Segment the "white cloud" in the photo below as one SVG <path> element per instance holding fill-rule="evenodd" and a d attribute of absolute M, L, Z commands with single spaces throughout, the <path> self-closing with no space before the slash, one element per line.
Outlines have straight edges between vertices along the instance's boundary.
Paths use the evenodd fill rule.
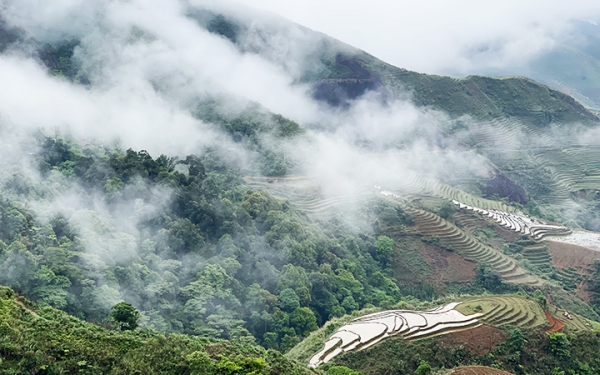
<path fill-rule="evenodd" d="M 284 2 L 277 0 L 238 0 L 250 6 L 271 11 L 305 26 L 320 31 L 372 54 L 393 65 L 421 72 L 440 74 L 447 73 L 467 74 L 488 68 L 505 68 L 524 63 L 538 53 L 552 47 L 569 29 L 569 21 L 573 19 L 589 19 L 600 15 L 600 7 L 595 0 L 568 2 L 557 0 L 535 0 L 531 1 L 503 0 L 482 1 L 478 0 L 436 0 L 420 1 L 398 0 L 375 0 L 367 2 L 358 0 L 289 0 Z"/>

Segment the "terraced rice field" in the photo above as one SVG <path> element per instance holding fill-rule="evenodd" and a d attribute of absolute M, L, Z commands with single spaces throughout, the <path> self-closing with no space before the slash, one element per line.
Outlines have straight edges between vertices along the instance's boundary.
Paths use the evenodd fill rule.
<path fill-rule="evenodd" d="M 546 246 L 542 245 L 531 245 L 533 246 L 528 246 L 523 249 L 522 255 L 529 261 L 531 265 L 543 272 L 548 273 L 555 271 L 555 269 L 552 264 L 552 260 L 549 254 Z"/>
<path fill-rule="evenodd" d="M 286 199 L 292 202 L 297 208 L 305 213 L 314 217 L 325 217 L 332 213 L 331 209 L 355 204 L 366 198 L 374 196 L 376 192 L 372 187 L 366 187 L 360 188 L 352 193 L 329 196 L 325 196 L 316 183 L 309 178 L 300 176 L 292 178 L 272 178 L 247 176 L 245 179 L 247 185 L 254 189 L 267 191 L 272 195 L 281 199 Z"/>
<path fill-rule="evenodd" d="M 432 213 L 421 210 L 406 207 L 406 211 L 412 215 L 415 221 L 417 230 L 423 234 L 437 237 L 442 245 L 446 247 L 450 247 L 466 259 L 479 263 L 489 263 L 503 280 L 510 283 L 521 284 L 536 286 L 543 284 L 542 280 L 534 276 L 529 275 L 511 258 L 499 251 L 483 244 L 471 235 L 466 233 L 453 224 Z"/>
<path fill-rule="evenodd" d="M 512 327 L 535 327 L 543 325 L 551 325 L 541 307 L 534 301 L 517 296 L 505 295 L 497 295 L 493 296 L 480 296 L 471 298 L 464 301 L 455 308 L 464 314 L 468 314 L 477 311 L 483 315 L 478 319 L 485 323 L 496 326 L 509 325 Z M 566 330 L 573 331 L 588 331 L 594 329 L 586 319 L 574 314 L 562 310 L 550 305 L 547 310 L 551 315 L 563 325 Z"/>
<path fill-rule="evenodd" d="M 589 189 L 596 190 L 600 184 L 600 165 L 598 162 L 600 159 L 600 146 L 596 145 L 580 145 L 569 147 L 569 148 L 550 150 L 546 151 L 539 156 L 540 160 L 543 160 L 551 171 L 554 179 L 565 186 L 571 191 L 585 190 Z"/>
<path fill-rule="evenodd" d="M 463 367 L 456 368 L 453 372 L 447 375 L 514 375 L 508 372 L 497 369 L 492 368 L 483 366 L 467 366 Z"/>
<path fill-rule="evenodd" d="M 576 134 L 570 135 L 561 134 L 559 138 L 545 129 L 529 126 L 509 118 L 498 118 L 491 121 L 474 123 L 469 125 L 469 138 L 464 141 L 469 145 L 478 149 L 497 165 L 507 167 L 505 172 L 513 176 L 535 174 L 544 178 L 543 184 L 546 188 L 547 193 L 540 193 L 535 197 L 538 202 L 561 207 L 566 209 L 575 207 L 575 203 L 571 197 L 572 192 L 589 189 L 595 190 L 600 184 L 600 146 L 591 138 L 581 137 Z"/>
<path fill-rule="evenodd" d="M 483 322 L 494 327 L 506 326 L 522 328 L 544 327 L 549 331 L 569 330 L 574 331 L 593 330 L 591 324 L 585 319 L 550 305 L 545 312 L 537 302 L 516 295 L 495 295 L 491 296 L 478 296 L 423 312 L 406 310 L 393 310 L 369 314 L 348 322 L 331 335 L 325 343 L 323 348 L 310 359 L 309 366 L 315 368 L 346 351 L 364 350 L 391 336 L 401 336 L 409 340 L 419 340 L 453 332 L 458 332 L 481 327 Z"/>
<path fill-rule="evenodd" d="M 310 178 L 301 176 L 281 178 L 273 177 L 248 176 L 244 178 L 248 186 L 257 190 L 264 190 L 276 197 L 290 200 L 298 208 L 309 215 L 319 217 L 328 215 L 331 208 L 355 204 L 365 198 L 371 197 L 378 193 L 388 196 L 407 198 L 413 195 L 428 195 L 448 200 L 457 200 L 475 206 L 507 212 L 513 212 L 514 208 L 501 202 L 490 200 L 472 195 L 464 191 L 434 179 L 426 177 L 410 170 L 405 170 L 399 173 L 398 177 L 384 183 L 376 188 L 366 185 L 349 193 L 331 194 L 327 195 L 322 192 L 317 183 Z"/>
<path fill-rule="evenodd" d="M 530 264 L 544 274 L 554 274 L 553 278 L 559 281 L 564 285 L 567 285 L 574 288 L 579 278 L 579 276 L 574 268 L 568 268 L 560 269 L 555 267 L 552 261 L 552 259 L 545 242 L 539 244 L 525 247 L 522 252 L 523 257 L 528 260 Z"/>
<path fill-rule="evenodd" d="M 488 224 L 486 219 L 478 215 L 464 211 L 459 211 L 454 214 L 453 220 L 460 226 L 460 228 L 464 231 L 469 234 L 473 234 L 476 229 L 482 226 L 486 226 Z"/>
<path fill-rule="evenodd" d="M 488 217 L 492 219 L 502 226 L 511 230 L 524 234 L 529 235 L 536 239 L 542 239 L 551 236 L 565 236 L 571 234 L 572 232 L 569 228 L 562 226 L 548 224 L 542 221 L 535 219 L 516 213 L 512 213 L 490 209 L 489 210 L 467 205 L 456 200 L 451 201 L 462 210 L 472 211 Z"/>
<path fill-rule="evenodd" d="M 464 301 L 455 308 L 464 314 L 476 311 L 480 311 L 482 315 L 479 319 L 483 322 L 495 326 L 509 325 L 512 327 L 533 327 L 548 324 L 544 312 L 536 302 L 518 296 L 502 295 L 496 296 L 487 296 L 475 297 Z"/>
<path fill-rule="evenodd" d="M 419 340 L 443 334 L 477 327 L 481 325 L 477 319 L 481 315 L 477 312 L 466 316 L 454 309 L 457 303 L 452 303 L 429 311 L 392 310 L 366 315 L 349 322 L 337 330 L 325 343 L 323 349 L 311 358 L 308 365 L 314 368 L 328 362 L 339 354 L 349 351 L 362 350 L 374 345 L 386 338 L 392 336 L 401 336 L 410 340 Z"/>
<path fill-rule="evenodd" d="M 468 136 L 460 141 L 477 149 L 502 170 L 505 175 L 526 187 L 538 203 L 564 209 L 576 207 L 572 195 L 582 190 L 596 190 L 600 184 L 600 146 L 589 138 L 581 137 L 576 134 L 556 136 L 547 130 L 519 122 L 511 118 L 504 117 L 486 121 L 469 123 Z M 459 202 L 486 210 L 494 210 L 514 214 L 515 209 L 503 203 L 469 194 L 460 189 L 409 170 L 400 171 L 389 181 L 381 182 L 382 188 L 403 196 L 410 194 L 429 195 Z M 337 196 L 324 196 L 314 187 L 305 191 L 298 190 L 292 191 L 275 183 L 270 184 L 255 177 L 248 185 L 258 189 L 267 189 L 276 196 L 289 199 L 308 214 L 319 216 L 327 213 L 329 208 L 353 203 L 354 199 L 372 193 L 372 186 L 365 186 L 364 191 L 349 193 L 341 193 Z M 472 185 L 473 181 L 467 176 L 462 174 L 451 182 L 456 185 Z M 533 175 L 536 183 L 525 181 Z"/>
<path fill-rule="evenodd" d="M 515 212 L 514 208 L 501 202 L 478 197 L 439 181 L 416 173 L 407 169 L 402 174 L 400 179 L 386 182 L 383 186 L 385 189 L 403 196 L 412 194 L 423 195 L 428 195 L 449 200 L 456 200 L 470 205 L 487 209 L 493 209 L 508 212 Z"/>
<path fill-rule="evenodd" d="M 588 331 L 593 330 L 592 325 L 584 318 L 574 314 L 572 314 L 564 310 L 559 309 L 554 306 L 549 306 L 548 310 L 555 318 L 563 324 L 566 330 L 573 331 Z"/>

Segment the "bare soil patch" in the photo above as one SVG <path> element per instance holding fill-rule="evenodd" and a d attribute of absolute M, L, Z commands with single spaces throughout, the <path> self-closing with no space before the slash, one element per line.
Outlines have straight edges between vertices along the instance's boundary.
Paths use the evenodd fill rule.
<path fill-rule="evenodd" d="M 564 324 L 553 316 L 552 314 L 545 310 L 545 314 L 548 321 L 550 325 L 550 329 L 546 330 L 547 333 L 560 332 L 564 329 Z"/>
<path fill-rule="evenodd" d="M 495 327 L 488 325 L 482 325 L 482 326 L 467 330 L 464 331 L 451 333 L 438 339 L 443 345 L 448 345 L 452 347 L 457 347 L 462 346 L 475 355 L 483 355 L 489 353 L 498 345 L 504 342 L 508 339 L 509 335 L 508 333 Z"/>
<path fill-rule="evenodd" d="M 600 252 L 589 248 L 577 245 L 553 241 L 547 241 L 546 244 L 554 266 L 561 269 L 571 267 L 577 270 L 577 273 L 582 274 L 590 274 L 594 269 L 594 262 L 596 259 L 600 259 Z"/>
<path fill-rule="evenodd" d="M 504 240 L 510 242 L 514 242 L 521 238 L 521 233 L 503 227 L 497 224 L 495 225 L 494 226 L 494 231 L 500 235 Z"/>
<path fill-rule="evenodd" d="M 435 285 L 442 285 L 443 283 L 460 282 L 467 282 L 471 281 L 475 278 L 477 263 L 468 261 L 455 252 L 450 251 L 436 246 L 422 245 L 419 250 L 421 254 L 430 265 L 434 268 L 433 281 Z"/>

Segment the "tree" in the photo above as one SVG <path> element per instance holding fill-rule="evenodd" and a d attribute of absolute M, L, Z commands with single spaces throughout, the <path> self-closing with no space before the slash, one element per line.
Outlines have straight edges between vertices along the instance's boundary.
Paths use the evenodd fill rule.
<path fill-rule="evenodd" d="M 345 309 L 347 313 L 351 313 L 353 311 L 358 310 L 359 306 L 356 302 L 354 298 L 352 296 L 348 296 L 346 297 L 345 297 L 341 304 L 341 306 Z"/>
<path fill-rule="evenodd" d="M 309 333 L 318 329 L 316 318 L 314 314 L 309 308 L 305 307 L 299 307 L 294 310 L 289 316 L 290 326 L 295 329 L 297 335 L 306 337 Z"/>
<path fill-rule="evenodd" d="M 110 320 L 119 327 L 120 330 L 135 330 L 138 326 L 138 321 L 140 317 L 140 313 L 134 306 L 129 303 L 125 302 L 121 302 L 112 307 L 112 311 L 110 315 Z"/>
<path fill-rule="evenodd" d="M 444 202 L 437 212 L 438 216 L 442 217 L 444 219 L 448 219 L 452 217 L 457 211 L 457 208 L 453 203 L 449 202 Z"/>
<path fill-rule="evenodd" d="M 480 264 L 477 269 L 476 282 L 483 287 L 488 290 L 494 292 L 501 292 L 505 290 L 505 286 L 500 277 L 496 272 L 493 267 L 489 264 Z"/>
<path fill-rule="evenodd" d="M 282 310 L 288 312 L 293 312 L 296 308 L 300 307 L 300 303 L 299 298 L 295 292 L 291 288 L 283 289 L 279 295 L 279 305 Z"/>
<path fill-rule="evenodd" d="M 361 373 L 357 371 L 355 371 L 345 366 L 332 366 L 327 370 L 327 374 L 332 375 L 361 375 Z"/>
<path fill-rule="evenodd" d="M 386 264 L 389 263 L 389 258 L 393 253 L 393 249 L 394 243 L 393 239 L 386 236 L 379 236 L 376 241 L 374 245 L 376 250 L 376 255 L 382 264 Z"/>
<path fill-rule="evenodd" d="M 186 357 L 193 375 L 206 375 L 213 374 L 215 369 L 215 363 L 205 351 L 194 351 Z"/>
<path fill-rule="evenodd" d="M 571 354 L 570 351 L 570 347 L 571 345 L 566 335 L 562 333 L 557 332 L 548 334 L 549 345 L 550 349 L 550 353 L 559 358 L 563 360 L 569 358 Z"/>
<path fill-rule="evenodd" d="M 426 375 L 430 374 L 432 369 L 430 365 L 427 361 L 423 360 L 421 360 L 419 364 L 419 365 L 415 371 L 415 374 L 418 375 Z"/>
<path fill-rule="evenodd" d="M 540 306 L 545 310 L 547 307 L 547 298 L 546 298 L 541 290 L 537 289 L 534 293 L 533 296 Z"/>

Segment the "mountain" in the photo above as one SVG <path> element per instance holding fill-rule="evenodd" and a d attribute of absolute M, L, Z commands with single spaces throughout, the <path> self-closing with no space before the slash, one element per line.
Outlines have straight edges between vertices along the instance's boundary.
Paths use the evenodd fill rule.
<path fill-rule="evenodd" d="M 267 26 L 245 26 L 242 20 L 214 16 L 211 25 L 219 24 L 208 30 L 229 37 L 239 50 L 271 56 L 278 56 L 271 48 L 271 43 L 248 47 L 248 40 L 254 41 L 257 35 L 275 35 L 279 32 L 295 36 L 298 40 L 294 45 L 303 45 L 316 40 L 307 51 L 296 52 L 304 68 L 295 74 L 299 83 L 311 83 L 312 96 L 333 106 L 345 106 L 367 92 L 377 92 L 380 101 L 391 102 L 399 98 L 407 98 L 418 107 L 441 112 L 451 118 L 438 128 L 436 143 L 441 148 L 450 143 L 457 143 L 468 149 L 475 149 L 489 160 L 492 179 L 481 179 L 467 188 L 487 197 L 498 196 L 523 205 L 540 206 L 542 215 L 551 220 L 559 220 L 588 229 L 600 229 L 596 226 L 595 201 L 583 197 L 591 197 L 587 188 L 596 184 L 593 161 L 597 159 L 595 133 L 599 118 L 570 96 L 523 77 L 494 78 L 474 76 L 459 79 L 421 74 L 393 67 L 365 53 L 332 39 L 294 25 L 277 25 L 278 29 Z M 464 178 L 453 181 L 451 177 L 445 180 L 454 184 L 464 184 Z M 285 62 L 272 59 L 286 69 Z M 235 30 L 240 35 L 233 37 Z"/>
<path fill-rule="evenodd" d="M 61 8 L 50 18 L 6 6 L 0 28 L 0 78 L 10 83 L 0 88 L 0 282 L 35 303 L 31 304 L 5 289 L 3 325 L 11 330 L 0 353 L 5 371 L 41 373 L 88 371 L 194 373 L 196 359 L 220 374 L 311 372 L 303 367 L 320 351 L 337 354 L 317 369 L 331 375 L 366 373 L 425 373 L 482 364 L 516 373 L 595 373 L 600 367 L 594 355 L 600 310 L 599 229 L 598 116 L 570 96 L 524 77 L 498 78 L 471 76 L 459 79 L 417 73 L 394 67 L 346 44 L 274 16 L 225 4 L 171 2 L 159 11 L 150 5 L 112 2 L 86 7 Z M 374 342 L 361 337 L 342 349 L 331 335 L 352 319 L 369 320 L 369 314 L 388 314 L 393 320 Z M 125 333 L 110 319 L 122 301 L 138 312 L 140 329 Z M 56 352 L 52 341 L 60 326 L 72 327 L 72 357 Z M 415 325 L 413 321 L 440 313 L 473 318 L 462 321 L 444 318 Z M 468 346 L 469 336 L 477 343 L 490 336 L 491 345 Z M 132 344 L 122 349 L 120 339 Z"/>
<path fill-rule="evenodd" d="M 493 75 L 500 75 L 521 74 L 527 76 L 572 96 L 588 107 L 597 110 L 600 99 L 599 93 L 600 83 L 598 75 L 600 60 L 600 28 L 597 21 L 590 19 L 586 20 L 572 21 L 571 28 L 554 47 L 539 56 L 524 66 L 490 72 Z"/>
<path fill-rule="evenodd" d="M 307 43 L 311 40 L 319 41 L 307 51 L 293 51 L 303 62 L 301 71 L 297 73 L 299 82 L 313 82 L 314 97 L 333 105 L 342 105 L 370 90 L 383 91 L 383 97 L 389 99 L 408 94 L 416 105 L 438 109 L 456 117 L 467 115 L 482 119 L 491 119 L 501 117 L 512 117 L 539 127 L 547 126 L 552 123 L 575 122 L 597 122 L 599 118 L 568 96 L 523 77 L 507 78 L 494 78 L 473 76 L 462 79 L 421 74 L 392 66 L 366 53 L 328 37 L 293 24 L 257 26 L 245 24 L 243 20 L 205 12 L 201 24 L 206 25 L 207 29 L 228 39 L 242 51 L 262 54 L 268 57 L 277 55 L 270 44 L 248 45 L 256 36 L 283 33 L 296 38 L 295 43 Z M 284 66 L 287 62 L 274 60 Z"/>

